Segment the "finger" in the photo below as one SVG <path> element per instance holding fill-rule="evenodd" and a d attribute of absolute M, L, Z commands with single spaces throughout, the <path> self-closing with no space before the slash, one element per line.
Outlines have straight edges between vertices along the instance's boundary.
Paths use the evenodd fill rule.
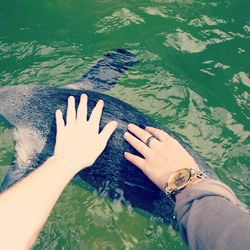
<path fill-rule="evenodd" d="M 128 126 L 128 130 L 135 135 L 143 142 L 146 144 L 146 143 L 148 139 L 148 138 L 152 136 L 152 134 L 133 124 L 129 124 Z M 160 142 L 155 138 L 151 140 L 149 144 L 151 148 L 152 147 L 159 145 Z"/>
<path fill-rule="evenodd" d="M 65 126 L 63 116 L 61 110 L 57 110 L 55 116 L 56 114 L 56 125 L 57 133 L 60 132 L 61 132 L 61 131 L 64 127 Z"/>
<path fill-rule="evenodd" d="M 160 141 L 167 141 L 165 140 L 169 139 L 170 135 L 169 135 L 164 131 L 163 130 L 152 127 L 146 127 L 146 131 L 147 131 L 154 136 Z"/>
<path fill-rule="evenodd" d="M 102 139 L 105 143 L 105 145 L 115 130 L 117 128 L 118 124 L 116 121 L 112 121 L 108 123 L 103 129 L 100 134 L 101 138 L 101 141 Z"/>
<path fill-rule="evenodd" d="M 99 100 L 93 110 L 90 116 L 89 122 L 99 127 L 99 125 L 101 117 L 104 104 L 103 100 Z"/>
<path fill-rule="evenodd" d="M 80 98 L 80 101 L 78 106 L 77 115 L 77 121 L 81 123 L 84 122 L 86 122 L 87 118 L 87 104 L 88 98 L 86 94 L 82 94 Z"/>
<path fill-rule="evenodd" d="M 139 168 L 143 171 L 145 170 L 145 159 L 142 158 L 136 155 L 132 154 L 128 152 L 125 152 L 124 155 L 125 158 L 133 164 Z"/>
<path fill-rule="evenodd" d="M 66 125 L 73 125 L 71 124 L 75 121 L 76 117 L 75 102 L 75 98 L 72 96 L 71 95 L 68 99 L 68 105 L 67 112 Z"/>
<path fill-rule="evenodd" d="M 128 143 L 132 146 L 140 153 L 145 157 L 150 153 L 150 148 L 145 145 L 142 141 L 135 137 L 131 134 L 127 132 L 124 135 L 124 137 Z"/>
<path fill-rule="evenodd" d="M 58 154 L 60 152 L 62 145 L 62 135 L 63 129 L 65 126 L 63 116 L 61 111 L 59 110 L 57 110 L 56 113 L 56 125 L 57 129 L 56 136 L 56 142 L 54 150 L 54 154 Z"/>

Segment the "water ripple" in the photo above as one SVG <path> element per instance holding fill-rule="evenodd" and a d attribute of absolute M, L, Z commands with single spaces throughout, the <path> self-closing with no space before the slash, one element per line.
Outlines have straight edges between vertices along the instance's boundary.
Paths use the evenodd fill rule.
<path fill-rule="evenodd" d="M 184 31 L 180 29 L 177 29 L 175 33 L 169 34 L 166 35 L 166 40 L 164 43 L 165 46 L 170 46 L 176 49 L 177 50 L 184 52 L 193 53 L 197 53 L 201 52 L 205 50 L 207 46 L 207 42 L 206 41 L 202 41 L 196 38 L 189 33 Z"/>
<path fill-rule="evenodd" d="M 127 8 L 123 8 L 118 11 L 114 12 L 111 16 L 104 17 L 104 18 L 97 22 L 96 27 L 97 25 L 97 33 L 107 33 L 118 30 L 127 26 L 129 26 L 133 24 L 138 24 L 146 22 L 144 21 L 145 20 L 128 9 Z"/>
<path fill-rule="evenodd" d="M 223 24 L 228 23 L 225 20 L 217 18 L 211 18 L 206 15 L 204 15 L 199 18 L 192 19 L 189 23 L 189 25 L 191 25 L 197 27 L 202 27 L 206 25 L 210 26 L 214 26 L 219 24 Z"/>

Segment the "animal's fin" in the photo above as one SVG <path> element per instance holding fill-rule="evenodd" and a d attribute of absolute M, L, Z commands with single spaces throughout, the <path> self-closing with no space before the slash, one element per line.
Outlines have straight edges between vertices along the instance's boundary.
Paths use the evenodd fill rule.
<path fill-rule="evenodd" d="M 84 89 L 84 90 L 88 89 L 93 90 L 100 92 L 111 89 L 115 84 L 120 76 L 122 74 L 136 63 L 138 62 L 134 54 L 124 49 L 118 49 L 115 51 L 109 52 L 105 54 L 103 59 L 97 62 L 98 63 L 94 66 L 84 75 L 77 81 L 75 83 L 63 86 L 63 88 L 80 89 Z"/>
<path fill-rule="evenodd" d="M 40 153 L 44 147 L 45 143 L 44 137 L 40 135 L 38 130 L 35 128 L 33 128 L 27 124 L 27 127 L 13 128 L 13 135 L 15 142 L 15 151 L 14 158 L 11 164 L 11 166 L 4 179 L 0 186 L 0 192 L 4 190 L 15 183 L 26 175 L 32 170 L 34 169 L 34 162 L 38 161 L 37 157 Z"/>

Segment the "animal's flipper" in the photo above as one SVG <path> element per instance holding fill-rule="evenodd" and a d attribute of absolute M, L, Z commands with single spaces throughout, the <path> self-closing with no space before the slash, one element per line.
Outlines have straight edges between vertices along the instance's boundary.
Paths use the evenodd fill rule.
<path fill-rule="evenodd" d="M 77 81 L 74 83 L 63 86 L 63 88 L 77 89 L 81 90 L 82 89 L 87 90 L 85 89 L 94 90 L 100 92 L 111 89 L 115 84 L 120 76 L 122 74 L 136 63 L 138 62 L 134 54 L 124 49 L 117 49 L 117 50 L 105 54 L 102 60 L 98 61 L 96 65 L 94 66 L 85 74 Z"/>
<path fill-rule="evenodd" d="M 34 166 L 34 162 L 37 162 L 37 157 L 44 148 L 51 124 L 54 118 L 53 112 L 51 112 L 52 104 L 48 105 L 38 106 L 39 102 L 41 104 L 46 102 L 46 95 L 45 88 L 33 85 L 18 85 L 16 86 L 8 86 L 0 88 L 0 115 L 4 117 L 9 123 L 13 129 L 13 135 L 15 143 L 15 154 L 10 169 L 5 177 L 0 189 L 3 190 L 17 181 L 27 174 L 27 171 Z M 51 113 L 51 117 L 45 117 L 45 113 Z M 39 93 L 43 93 L 43 95 L 39 95 Z"/>
<path fill-rule="evenodd" d="M 27 126 L 18 126 L 13 128 L 13 135 L 15 143 L 15 152 L 14 157 L 9 170 L 3 181 L 0 186 L 0 191 L 2 191 L 13 184 L 19 180 L 32 170 L 39 154 L 43 149 L 47 138 L 40 134 L 39 130 L 31 125 L 23 123 Z"/>

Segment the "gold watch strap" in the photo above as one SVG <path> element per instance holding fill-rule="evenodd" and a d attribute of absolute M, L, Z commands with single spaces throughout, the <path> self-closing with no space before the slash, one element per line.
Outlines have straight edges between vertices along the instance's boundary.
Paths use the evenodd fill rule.
<path fill-rule="evenodd" d="M 206 174 L 199 170 L 190 169 L 184 168 L 186 169 L 182 169 L 178 170 L 170 175 L 168 179 L 168 181 L 164 186 L 164 190 L 167 195 L 173 195 L 189 186 L 193 184 L 193 183 L 202 179 L 208 179 L 208 176 Z M 185 184 L 184 182 L 184 186 L 183 184 L 179 189 L 174 189 L 170 186 L 168 184 L 170 177 L 174 174 L 182 170 L 186 170 L 185 171 L 189 170 L 190 175 L 189 178 Z"/>

